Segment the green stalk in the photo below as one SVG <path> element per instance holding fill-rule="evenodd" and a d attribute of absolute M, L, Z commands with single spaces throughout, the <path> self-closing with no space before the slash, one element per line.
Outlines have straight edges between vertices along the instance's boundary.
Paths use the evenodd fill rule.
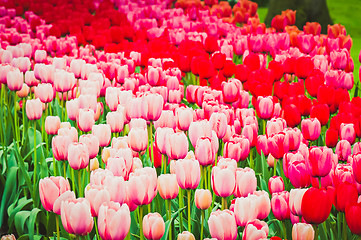
<path fill-rule="evenodd" d="M 67 178 L 66 169 L 66 163 L 67 162 L 63 161 L 63 170 L 64 178 L 66 179 Z"/>
<path fill-rule="evenodd" d="M 98 240 L 102 239 L 100 238 L 98 230 L 96 217 L 94 217 L 94 225 L 96 232 L 97 240 Z"/>
<path fill-rule="evenodd" d="M 82 185 L 81 176 L 81 169 L 79 169 L 78 171 L 77 169 L 78 181 L 79 193 L 79 197 L 82 197 L 83 195 Z"/>
<path fill-rule="evenodd" d="M 208 166 L 208 189 L 212 192 L 211 178 L 212 166 Z"/>
<path fill-rule="evenodd" d="M 179 190 L 179 207 L 181 210 L 184 206 L 183 201 L 183 191 L 181 187 Z M 181 211 L 179 214 L 180 220 L 179 224 L 180 232 L 183 232 L 183 215 Z"/>
<path fill-rule="evenodd" d="M 54 214 L 56 215 L 55 219 L 56 217 L 56 222 L 57 236 L 57 240 L 60 240 L 60 234 L 59 219 L 59 215 Z"/>
<path fill-rule="evenodd" d="M 36 180 L 37 171 L 37 159 L 36 142 L 36 120 L 34 120 L 34 135 L 33 133 L 34 137 L 34 160 L 33 158 L 34 164 L 33 181 L 34 186 L 33 187 L 33 196 L 35 196 L 36 190 L 37 181 L 36 183 L 37 179 Z"/>
<path fill-rule="evenodd" d="M 278 175 L 277 174 L 277 170 L 276 172 L 277 168 L 277 160 L 275 157 L 274 162 L 274 176 Z"/>
<path fill-rule="evenodd" d="M 171 200 L 166 200 L 168 204 L 168 219 L 171 225 Z M 169 228 L 169 240 L 172 240 L 172 224 Z"/>
<path fill-rule="evenodd" d="M 343 238 L 341 239 L 347 240 L 347 227 L 345 213 L 343 213 L 343 226 L 342 224 L 343 228 L 342 230 Z"/>
<path fill-rule="evenodd" d="M 222 197 L 222 209 L 221 210 L 227 209 L 227 198 L 226 197 Z"/>
<path fill-rule="evenodd" d="M 284 239 L 287 239 L 287 231 L 286 226 L 283 220 L 282 222 L 284 237 Z"/>
<path fill-rule="evenodd" d="M 55 158 L 53 155 L 53 175 L 56 176 L 57 176 L 57 170 Z"/>
<path fill-rule="evenodd" d="M 204 188 L 205 182 L 204 167 L 202 166 L 200 166 L 201 175 L 201 179 L 200 186 L 202 188 Z"/>
<path fill-rule="evenodd" d="M 249 155 L 250 161 L 250 168 L 253 169 L 254 169 L 254 165 L 253 152 L 251 147 Z"/>
<path fill-rule="evenodd" d="M 152 132 L 153 128 L 152 121 L 150 121 L 149 129 L 150 133 L 150 137 L 149 135 L 151 144 L 150 148 L 151 152 L 151 161 L 154 167 L 154 156 L 153 141 L 153 134 Z"/>
<path fill-rule="evenodd" d="M 25 127 L 26 129 L 25 124 L 25 114 L 26 116 L 25 109 L 25 98 L 23 99 L 22 110 L 22 118 L 23 126 L 22 133 L 23 131 L 22 138 L 22 145 L 24 144 L 25 138 Z"/>
<path fill-rule="evenodd" d="M 204 225 L 205 211 L 203 210 L 201 210 L 201 234 L 200 232 L 201 236 L 200 234 L 200 239 L 203 239 Z"/>
<path fill-rule="evenodd" d="M 263 122 L 263 135 L 267 134 L 266 133 L 266 121 L 268 120 L 264 119 Z"/>
<path fill-rule="evenodd" d="M 75 187 L 76 189 L 75 184 L 75 176 L 74 171 L 76 171 L 72 168 L 70 168 L 71 175 L 72 181 L 72 189 L 75 193 Z M 78 191 L 78 195 L 79 197 L 79 193 Z"/>
<path fill-rule="evenodd" d="M 129 231 L 125 239 L 127 240 L 131 240 L 130 234 L 131 236 L 130 232 L 131 231 Z"/>
<path fill-rule="evenodd" d="M 64 121 L 63 114 L 64 111 L 63 104 L 64 101 L 61 99 L 59 99 L 61 108 L 61 121 Z"/>
<path fill-rule="evenodd" d="M 191 196 L 191 190 L 189 189 L 187 189 L 187 193 L 188 209 L 188 231 L 191 232 L 191 210 L 190 212 L 191 208 L 191 204 L 190 206 L 191 198 L 190 200 Z"/>
<path fill-rule="evenodd" d="M 140 240 L 144 240 L 143 227 L 143 222 L 142 224 L 143 218 L 143 206 L 141 206 L 143 205 L 139 206 L 139 221 L 140 233 L 139 237 L 140 235 Z"/>
<path fill-rule="evenodd" d="M 17 95 L 15 91 L 14 93 L 14 107 L 13 105 L 14 111 L 14 133 L 17 147 L 19 150 L 19 144 L 18 127 L 18 123 L 16 106 L 17 102 Z"/>
<path fill-rule="evenodd" d="M 315 238 L 313 239 L 318 240 L 318 225 L 313 225 L 315 233 Z"/>

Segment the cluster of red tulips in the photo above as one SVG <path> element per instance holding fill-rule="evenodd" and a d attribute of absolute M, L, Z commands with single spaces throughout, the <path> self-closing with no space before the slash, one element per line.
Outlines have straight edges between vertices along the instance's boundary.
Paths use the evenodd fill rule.
<path fill-rule="evenodd" d="M 232 9 L 228 3 L 215 0 L 191 1 L 180 0 L 176 2 L 155 0 L 69 1 L 19 1 L 1 1 L 0 14 L 0 76 L 1 90 L 0 133 L 2 145 L 1 159 L 4 187 L 0 210 L 0 225 L 22 239 L 59 239 L 63 238 L 96 239 L 247 239 L 348 239 L 361 234 L 361 151 L 361 99 L 353 76 L 354 64 L 350 54 L 352 40 L 342 25 L 328 26 L 327 35 L 321 34 L 321 25 L 315 22 L 306 24 L 302 31 L 295 26 L 295 11 L 288 10 L 275 17 L 269 29 L 257 16 L 257 4 L 247 0 L 240 0 Z"/>

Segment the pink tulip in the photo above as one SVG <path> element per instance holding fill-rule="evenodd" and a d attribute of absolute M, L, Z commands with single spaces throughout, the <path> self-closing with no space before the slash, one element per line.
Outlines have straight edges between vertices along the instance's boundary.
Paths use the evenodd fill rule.
<path fill-rule="evenodd" d="M 234 194 L 237 197 L 245 197 L 249 195 L 247 194 L 252 194 L 257 188 L 257 181 L 254 170 L 250 168 L 246 167 L 247 168 L 237 168 L 235 174 L 236 172 L 236 184 Z"/>
<path fill-rule="evenodd" d="M 166 127 L 170 128 L 175 129 L 176 125 L 176 120 L 173 111 L 167 110 L 163 110 L 160 117 L 157 121 L 154 122 L 154 126 L 156 130 L 157 128 L 161 127 Z"/>
<path fill-rule="evenodd" d="M 12 70 L 14 69 L 9 65 L 0 65 L 0 83 L 5 84 L 7 84 L 7 73 Z"/>
<path fill-rule="evenodd" d="M 55 91 L 60 92 L 67 92 L 74 88 L 74 87 L 76 83 L 76 79 L 74 73 L 70 73 L 63 70 L 56 70 L 54 76 L 54 87 Z"/>
<path fill-rule="evenodd" d="M 36 63 L 44 62 L 46 60 L 47 56 L 47 52 L 45 50 L 41 50 L 39 49 L 35 51 L 34 55 L 34 59 Z"/>
<path fill-rule="evenodd" d="M 120 89 L 116 87 L 107 87 L 106 90 L 105 96 L 105 100 L 107 105 L 110 109 L 111 111 L 115 111 L 117 108 L 119 104 L 119 101 Z"/>
<path fill-rule="evenodd" d="M 266 135 L 259 135 L 257 138 L 256 148 L 259 155 L 261 155 L 262 152 L 265 155 L 263 156 L 268 156 L 269 152 L 268 141 L 268 139 Z"/>
<path fill-rule="evenodd" d="M 288 128 L 284 129 L 284 131 L 286 134 L 286 138 L 289 143 L 289 151 L 295 151 L 299 149 L 301 142 L 302 138 L 302 134 L 298 127 L 294 127 L 296 128 Z"/>
<path fill-rule="evenodd" d="M 297 153 L 297 157 L 296 158 L 300 157 L 300 158 L 296 160 L 292 160 L 289 165 L 288 168 L 288 176 L 292 185 L 296 188 L 306 187 L 310 185 L 310 177 L 308 169 L 307 171 L 307 166 L 305 161 L 301 154 Z"/>
<path fill-rule="evenodd" d="M 212 237 L 213 238 L 215 238 L 219 240 L 235 240 L 237 237 L 237 227 L 235 219 L 234 213 L 229 210 L 224 210 L 222 211 L 218 210 L 216 211 L 211 213 L 211 214 L 208 220 L 209 230 Z"/>
<path fill-rule="evenodd" d="M 174 133 L 174 130 L 172 128 L 164 127 L 160 127 L 156 129 L 155 136 L 155 143 L 157 148 L 161 154 L 165 155 L 167 154 L 166 149 L 167 151 L 167 145 L 169 141 L 169 136 Z"/>
<path fill-rule="evenodd" d="M 98 138 L 100 147 L 104 147 L 109 145 L 111 138 L 111 129 L 109 124 L 101 124 L 97 125 L 93 125 L 92 128 L 92 134 L 96 136 Z"/>
<path fill-rule="evenodd" d="M 160 196 L 164 199 L 173 199 L 177 197 L 179 190 L 179 186 L 177 182 L 176 175 L 174 174 L 163 174 L 158 177 L 158 189 Z"/>
<path fill-rule="evenodd" d="M 332 161 L 333 153 L 332 149 L 325 147 L 311 147 L 309 150 L 309 158 L 306 158 L 306 163 L 309 174 L 314 177 L 324 177 L 330 173 L 332 166 Z"/>
<path fill-rule="evenodd" d="M 106 117 L 107 124 L 110 126 L 111 130 L 111 132 L 121 132 L 123 131 L 124 123 L 124 117 L 122 112 L 120 112 L 116 111 L 118 112 L 108 112 L 107 116 Z"/>
<path fill-rule="evenodd" d="M 357 153 L 352 156 L 352 161 L 351 163 L 353 175 L 355 179 L 356 182 L 360 184 L 361 182 L 361 153 Z"/>
<path fill-rule="evenodd" d="M 269 228 L 266 222 L 255 219 L 255 220 L 248 222 L 246 226 L 242 236 L 242 240 L 250 240 L 267 239 L 268 234 L 269 232 Z"/>
<path fill-rule="evenodd" d="M 81 59 L 72 59 L 70 63 L 70 66 L 69 71 L 74 74 L 76 78 L 80 78 L 81 76 L 81 72 L 82 66 L 86 63 L 85 60 Z"/>
<path fill-rule="evenodd" d="M 224 198 L 229 196 L 233 194 L 234 191 L 236 186 L 235 171 L 234 169 L 230 168 L 226 168 L 222 169 L 216 166 L 212 168 L 212 188 L 215 194 Z"/>
<path fill-rule="evenodd" d="M 172 159 L 181 159 L 185 158 L 188 152 L 188 140 L 186 135 L 182 132 L 178 132 L 169 135 L 169 139 L 167 144 L 166 147 L 167 150 L 166 150 L 168 157 L 170 157 Z"/>
<path fill-rule="evenodd" d="M 142 98 L 131 98 L 131 99 L 127 101 L 125 107 L 126 117 L 128 120 L 129 121 L 133 118 L 141 118 L 142 116 Z"/>
<path fill-rule="evenodd" d="M 269 119 L 272 117 L 274 110 L 274 105 L 273 100 L 271 96 L 265 97 L 259 96 L 257 99 L 257 106 L 256 111 L 257 109 L 257 115 L 262 119 Z"/>
<path fill-rule="evenodd" d="M 86 235 L 91 232 L 94 224 L 93 219 L 91 214 L 91 210 L 89 201 L 84 198 L 79 198 L 77 199 L 68 199 L 62 202 L 61 207 L 61 216 L 62 224 L 65 230 L 69 233 L 77 235 L 82 235 L 82 236 Z"/>
<path fill-rule="evenodd" d="M 295 240 L 313 240 L 314 238 L 314 230 L 311 224 L 303 223 L 297 223 L 293 225 L 292 232 L 292 239 Z"/>
<path fill-rule="evenodd" d="M 281 192 L 285 190 L 284 182 L 282 178 L 283 177 L 278 176 L 274 176 L 270 178 L 268 184 L 269 191 L 271 195 L 274 193 Z"/>
<path fill-rule="evenodd" d="M 89 155 L 90 160 L 91 159 L 95 158 L 98 154 L 99 150 L 99 141 L 97 137 L 92 134 L 84 134 L 86 135 L 81 135 L 79 138 L 79 142 L 85 144 L 87 147 Z"/>
<path fill-rule="evenodd" d="M 252 147 L 256 146 L 257 141 L 258 129 L 258 125 L 257 125 L 254 123 L 250 124 L 248 124 L 243 127 L 242 132 L 242 136 L 245 136 L 249 141 L 250 147 Z"/>
<path fill-rule="evenodd" d="M 68 160 L 70 167 L 71 167 L 75 170 L 83 169 L 87 167 L 89 163 L 89 155 L 87 145 L 86 145 L 82 143 L 71 143 L 68 147 Z"/>
<path fill-rule="evenodd" d="M 68 147 L 72 142 L 71 138 L 68 136 L 61 136 L 59 135 L 52 138 L 52 149 L 54 157 L 56 160 L 61 161 L 67 160 L 68 156 Z"/>
<path fill-rule="evenodd" d="M 63 193 L 54 201 L 53 208 L 53 212 L 58 215 L 61 215 L 61 206 L 62 202 L 68 199 L 70 199 L 75 200 L 76 198 L 75 193 L 72 191 L 68 190 Z"/>
<path fill-rule="evenodd" d="M 211 206 L 212 200 L 212 196 L 211 192 L 207 189 L 197 189 L 195 192 L 194 198 L 195 206 L 199 209 L 205 210 L 209 208 Z"/>
<path fill-rule="evenodd" d="M 271 155 L 277 159 L 281 159 L 286 152 L 288 152 L 289 148 L 289 143 L 286 138 L 286 134 L 282 132 L 280 132 L 268 138 L 268 144 L 270 151 Z"/>
<path fill-rule="evenodd" d="M 340 128 L 340 139 L 342 140 L 346 140 L 351 144 L 353 144 L 355 141 L 356 136 L 356 132 L 353 124 L 352 123 L 348 124 L 341 123 Z"/>
<path fill-rule="evenodd" d="M 164 234 L 165 230 L 165 224 L 163 219 L 161 215 L 157 212 L 153 213 L 149 213 L 143 217 L 143 231 L 145 238 L 149 239 L 150 240 L 156 240 L 161 239 Z"/>
<path fill-rule="evenodd" d="M 76 120 L 79 114 L 79 99 L 72 99 L 74 100 L 67 101 L 66 104 L 66 108 L 67 114 L 69 119 L 73 121 L 77 121 Z"/>
<path fill-rule="evenodd" d="M 188 131 L 189 137 L 190 140 L 194 148 L 196 146 L 197 140 L 201 137 L 207 137 L 211 138 L 212 136 L 212 129 L 211 125 L 208 121 L 204 120 L 200 121 L 191 123 Z"/>
<path fill-rule="evenodd" d="M 194 159 L 180 159 L 176 161 L 175 170 L 176 175 L 178 184 L 182 189 L 195 189 L 198 187 L 200 180 L 200 167 L 199 162 Z"/>
<path fill-rule="evenodd" d="M 335 151 L 338 157 L 338 159 L 343 161 L 347 161 L 349 156 L 351 155 L 351 144 L 346 140 L 341 140 L 337 143 Z"/>
<path fill-rule="evenodd" d="M 262 190 L 258 190 L 260 191 L 256 191 L 252 194 L 248 196 L 254 201 L 256 212 L 257 210 L 257 219 L 262 219 L 266 218 L 269 214 L 271 209 L 271 205 L 269 197 L 269 195 L 266 191 Z"/>
<path fill-rule="evenodd" d="M 49 83 L 44 83 L 37 85 L 35 88 L 35 97 L 40 99 L 43 103 L 48 103 L 52 101 L 54 97 L 54 91 L 52 85 Z"/>
<path fill-rule="evenodd" d="M 307 119 L 303 119 L 301 122 L 301 128 L 303 136 L 306 140 L 313 141 L 317 140 L 320 135 L 321 131 L 321 124 L 317 118 L 311 118 Z"/>
<path fill-rule="evenodd" d="M 201 166 L 205 166 L 213 164 L 215 160 L 215 152 L 213 148 L 212 147 L 212 143 L 210 138 L 206 137 L 202 137 L 198 139 L 197 142 L 195 149 L 195 157 L 199 162 Z"/>
<path fill-rule="evenodd" d="M 126 163 L 123 157 L 109 157 L 107 160 L 106 165 L 106 169 L 110 170 L 113 174 L 115 176 L 120 176 L 124 178 L 126 178 L 128 174 L 127 172 Z"/>
<path fill-rule="evenodd" d="M 95 123 L 94 112 L 94 111 L 90 109 L 84 110 L 86 109 L 79 109 L 79 113 L 77 117 L 77 122 L 79 130 L 83 131 L 84 132 L 89 132 L 92 128 Z"/>
<path fill-rule="evenodd" d="M 117 203 L 122 204 L 125 202 L 126 198 L 126 184 L 123 177 L 111 176 L 106 176 L 104 179 L 103 184 L 104 188 L 109 192 L 110 196 L 110 200 Z"/>
<path fill-rule="evenodd" d="M 246 137 L 242 136 L 234 136 L 225 144 L 224 149 L 224 157 L 229 158 L 231 158 L 237 161 L 237 162 L 242 161 L 243 161 L 247 158 L 250 151 L 250 146 L 249 141 Z"/>
<path fill-rule="evenodd" d="M 99 209 L 102 204 L 110 201 L 110 195 L 109 191 L 105 189 L 103 185 L 94 185 L 88 184 L 86 188 L 85 189 L 85 198 L 89 201 L 91 208 L 91 213 L 93 217 L 99 216 L 98 215 Z"/>
<path fill-rule="evenodd" d="M 106 169 L 99 168 L 91 172 L 90 180 L 90 184 L 93 185 L 103 185 L 107 176 L 114 176 L 112 172 Z"/>
<path fill-rule="evenodd" d="M 26 113 L 29 120 L 37 120 L 41 118 L 43 110 L 42 105 L 42 103 L 39 98 L 37 98 L 35 99 L 27 100 L 26 103 Z"/>
<path fill-rule="evenodd" d="M 6 76 L 6 82 L 9 89 L 9 90 L 13 91 L 17 91 L 21 90 L 22 87 L 24 82 L 24 78 L 23 73 L 22 74 L 18 68 L 16 68 L 9 71 L 8 72 Z"/>
<path fill-rule="evenodd" d="M 289 204 L 290 210 L 292 214 L 302 216 L 301 206 L 302 202 L 302 199 L 304 194 L 307 190 L 307 188 L 300 189 L 298 188 L 296 189 L 291 189 L 289 199 Z"/>
<path fill-rule="evenodd" d="M 129 133 L 128 136 L 128 144 L 134 152 L 141 152 L 145 150 L 147 150 L 146 149 L 148 145 L 148 134 L 146 129 L 142 128 L 132 128 Z"/>
<path fill-rule="evenodd" d="M 18 91 L 16 91 L 17 96 L 20 98 L 26 98 L 29 94 L 30 90 L 29 86 L 25 83 L 21 86 L 23 87 Z"/>
<path fill-rule="evenodd" d="M 160 117 L 163 109 L 163 105 L 164 101 L 162 96 L 158 94 L 148 94 L 150 95 L 146 95 L 143 97 L 142 108 L 142 114 L 145 118 L 146 120 L 151 121 L 157 121 Z"/>
<path fill-rule="evenodd" d="M 47 177 L 43 179 L 40 179 L 39 184 L 39 193 L 41 202 L 45 210 L 49 211 L 53 211 L 53 207 L 54 203 L 59 196 L 70 189 L 70 186 L 68 181 L 62 177 L 55 177 L 51 176 L 53 177 Z"/>
<path fill-rule="evenodd" d="M 177 239 L 178 240 L 195 240 L 195 238 L 193 234 L 187 231 L 183 231 L 183 232 L 178 234 Z"/>
<path fill-rule="evenodd" d="M 280 132 L 284 129 L 285 129 L 287 125 L 284 119 L 280 118 L 273 118 L 267 122 L 266 129 L 266 133 L 267 137 L 271 137 L 275 134 L 279 133 Z"/>
<path fill-rule="evenodd" d="M 129 181 L 129 190 L 128 192 L 130 200 L 137 205 L 146 205 L 150 203 L 157 194 L 157 176 L 155 168 L 146 167 L 141 169 L 137 169 L 132 173 L 130 174 Z"/>
<path fill-rule="evenodd" d="M 90 109 L 94 111 L 95 114 L 97 110 L 97 96 L 93 94 L 82 94 L 78 97 L 79 105 L 79 109 Z"/>
<path fill-rule="evenodd" d="M 221 88 L 222 86 L 222 91 L 224 102 L 229 103 L 231 103 L 237 101 L 240 95 L 240 90 L 242 90 L 242 84 L 239 80 L 235 79 L 229 79 L 228 82 L 222 82 Z"/>
<path fill-rule="evenodd" d="M 183 131 L 188 131 L 190 125 L 193 121 L 193 110 L 190 108 L 180 107 L 175 109 L 175 119 L 177 128 Z"/>
<path fill-rule="evenodd" d="M 147 121 L 141 118 L 132 118 L 129 123 L 129 129 L 131 130 L 133 128 L 141 128 L 146 129 L 147 127 Z"/>
<path fill-rule="evenodd" d="M 282 192 L 273 193 L 272 195 L 271 204 L 272 211 L 276 219 L 277 219 L 280 221 L 290 218 L 289 198 L 290 193 L 286 191 L 282 191 Z"/>
<path fill-rule="evenodd" d="M 131 220 L 129 208 L 126 204 L 121 205 L 116 202 L 106 202 L 101 205 L 99 209 L 98 220 L 98 224 L 99 234 L 102 239 L 116 240 L 121 239 L 125 239 L 128 233 L 130 228 Z M 122 222 L 123 223 L 120 225 L 116 223 Z"/>
<path fill-rule="evenodd" d="M 227 128 L 227 118 L 225 114 L 224 113 L 220 113 L 214 112 L 211 116 L 209 121 L 212 127 L 212 130 L 216 132 L 218 138 L 222 138 L 225 136 Z"/>
<path fill-rule="evenodd" d="M 62 123 L 60 129 L 58 131 L 58 135 L 67 136 L 69 136 L 71 138 L 72 142 L 78 142 L 78 133 L 76 129 L 77 128 L 71 127 L 70 128 L 70 124 L 69 122 L 69 126 L 62 127 Z"/>
<path fill-rule="evenodd" d="M 61 122 L 59 117 L 57 116 L 47 116 L 45 120 L 45 129 L 46 133 L 50 135 L 54 135 L 57 134 L 59 127 L 60 129 L 60 124 Z"/>

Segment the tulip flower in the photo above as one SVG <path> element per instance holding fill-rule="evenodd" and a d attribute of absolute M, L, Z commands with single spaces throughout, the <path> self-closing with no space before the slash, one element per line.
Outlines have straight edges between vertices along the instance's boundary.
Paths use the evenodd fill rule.
<path fill-rule="evenodd" d="M 83 198 L 76 199 L 68 199 L 62 202 L 61 207 L 61 218 L 64 229 L 69 233 L 82 236 L 86 235 L 91 232 L 94 224 L 93 219 L 91 214 L 90 205 L 89 201 Z"/>
<path fill-rule="evenodd" d="M 346 140 L 341 140 L 337 143 L 336 148 L 336 150 L 335 151 L 337 155 L 339 160 L 343 161 L 347 161 L 349 156 L 351 155 L 351 144 Z"/>
<path fill-rule="evenodd" d="M 164 234 L 165 230 L 165 224 L 163 219 L 160 214 L 156 212 L 157 213 L 150 213 L 145 216 L 144 217 L 142 221 L 142 228 L 145 237 L 150 240 L 156 240 L 161 239 Z"/>
<path fill-rule="evenodd" d="M 257 115 L 262 119 L 269 119 L 272 117 L 274 109 L 274 104 L 271 96 L 265 97 L 259 96 L 257 99 L 257 103 L 256 107 Z"/>
<path fill-rule="evenodd" d="M 186 157 L 188 150 L 188 140 L 186 135 L 182 132 L 176 132 L 178 133 L 174 133 L 170 134 L 168 140 L 166 144 L 166 150 L 168 157 L 170 157 L 172 159 L 181 159 Z"/>
<path fill-rule="evenodd" d="M 289 192 L 285 191 L 283 191 L 281 192 L 274 193 L 272 194 L 271 205 L 272 211 L 276 219 L 282 221 L 289 218 L 290 216 L 289 197 L 290 196 Z"/>
<path fill-rule="evenodd" d="M 252 194 L 255 190 L 256 192 L 257 185 L 257 181 L 254 170 L 250 168 L 247 167 L 243 169 L 241 168 L 237 168 L 235 174 L 236 178 L 235 179 L 236 181 L 234 195 L 237 197 L 245 197 L 249 195 L 247 194 Z"/>
<path fill-rule="evenodd" d="M 99 150 L 99 141 L 97 137 L 95 135 L 91 134 L 84 134 L 79 137 L 79 141 L 80 143 L 84 143 L 87 147 L 89 155 L 90 160 L 91 159 L 95 158 L 98 154 Z"/>
<path fill-rule="evenodd" d="M 284 182 L 282 178 L 283 177 L 278 176 L 274 176 L 270 178 L 268 184 L 269 191 L 271 195 L 274 193 L 281 192 L 285 190 Z"/>
<path fill-rule="evenodd" d="M 35 98 L 37 99 L 27 100 L 26 103 L 26 114 L 29 120 L 37 120 L 41 118 L 43 110 L 42 105 L 42 103 L 39 98 Z"/>
<path fill-rule="evenodd" d="M 353 234 L 361 235 L 361 223 L 360 219 L 361 215 L 361 203 L 357 203 L 351 205 L 346 208 L 345 216 L 347 224 L 349 228 Z"/>
<path fill-rule="evenodd" d="M 146 150 L 148 143 L 148 134 L 146 129 L 140 128 L 135 128 L 131 129 L 128 135 L 128 144 L 131 148 L 133 151 L 140 152 Z"/>
<path fill-rule="evenodd" d="M 356 185 L 348 182 L 344 182 L 339 184 L 336 188 L 335 206 L 338 211 L 345 212 L 346 208 L 350 205 L 357 203 L 358 195 Z"/>
<path fill-rule="evenodd" d="M 79 130 L 83 131 L 84 132 L 88 132 L 93 128 L 91 127 L 95 124 L 95 120 L 94 116 L 95 114 L 93 110 L 89 109 L 85 110 L 83 109 L 79 109 L 79 113 L 77 117 L 77 122 Z"/>
<path fill-rule="evenodd" d="M 9 89 L 9 90 L 13 91 L 17 91 L 21 90 L 24 80 L 22 79 L 24 79 L 23 75 L 18 68 L 16 68 L 9 71 L 8 72 L 6 76 L 6 82 Z"/>
<path fill-rule="evenodd" d="M 244 240 L 251 240 L 262 239 L 267 238 L 269 232 L 269 228 L 266 222 L 256 219 L 252 221 L 250 221 L 248 222 L 243 233 L 242 238 Z"/>
<path fill-rule="evenodd" d="M 146 205 L 150 203 L 157 194 L 157 175 L 154 168 L 145 167 L 147 168 L 137 169 L 132 173 L 130 173 L 128 186 L 130 191 L 129 192 L 129 198 L 137 205 Z"/>
<path fill-rule="evenodd" d="M 340 126 L 340 139 L 342 140 L 346 140 L 351 144 L 353 144 L 355 142 L 356 134 L 354 126 L 354 124 L 346 124 L 342 123 Z"/>
<path fill-rule="evenodd" d="M 303 196 L 308 189 L 306 188 L 301 189 L 299 188 L 294 188 L 296 189 L 291 189 L 290 194 L 289 201 L 289 205 L 291 213 L 292 214 L 302 216 L 302 211 L 301 207 Z"/>
<path fill-rule="evenodd" d="M 246 226 L 247 222 L 251 221 L 257 218 L 257 212 L 255 207 L 255 203 L 252 201 L 254 200 L 249 197 L 241 197 L 235 199 L 234 208 L 234 210 L 233 210 L 237 224 L 237 225 L 242 227 Z"/>
<path fill-rule="evenodd" d="M 99 234 L 101 238 L 106 239 L 112 240 L 125 239 L 130 229 L 131 220 L 130 215 L 129 207 L 125 204 L 121 205 L 115 202 L 106 202 L 101 205 L 99 209 L 98 220 L 98 224 Z M 121 221 L 122 223 L 121 225 L 117 224 Z"/>
<path fill-rule="evenodd" d="M 234 191 L 236 186 L 235 171 L 234 169 L 230 168 L 226 168 L 222 169 L 216 166 L 212 168 L 212 188 L 216 195 L 221 197 L 224 198 L 228 197 L 233 194 Z"/>
<path fill-rule="evenodd" d="M 106 117 L 107 124 L 110 126 L 111 130 L 112 133 L 116 132 L 117 133 L 122 132 L 124 127 L 124 117 L 123 113 L 119 111 L 120 112 L 116 111 L 118 112 L 108 112 L 107 116 Z"/>
<path fill-rule="evenodd" d="M 176 175 L 174 174 L 163 174 L 158 177 L 158 189 L 160 196 L 164 199 L 173 199 L 177 197 L 179 190 L 179 186 L 177 182 Z"/>
<path fill-rule="evenodd" d="M 215 151 L 212 147 L 212 141 L 210 138 L 206 137 L 202 137 L 198 139 L 197 142 L 195 149 L 195 156 L 196 158 L 199 162 L 201 166 L 205 166 L 213 164 L 215 160 Z"/>
<path fill-rule="evenodd" d="M 88 150 L 87 145 L 86 145 L 82 143 L 71 143 L 68 147 L 68 160 L 70 167 L 71 167 L 75 170 L 83 169 L 87 167 L 89 163 L 89 154 Z"/>
<path fill-rule="evenodd" d="M 40 179 L 39 184 L 39 193 L 41 202 L 45 210 L 49 211 L 53 211 L 54 202 L 55 202 L 57 198 L 65 192 L 70 190 L 70 186 L 68 180 L 64 179 L 64 178 L 60 176 L 58 177 L 47 177 L 43 179 Z"/>
<path fill-rule="evenodd" d="M 222 138 L 225 136 L 226 132 L 227 122 L 227 118 L 225 114 L 224 113 L 220 113 L 214 112 L 211 116 L 209 121 L 212 127 L 212 130 L 216 132 L 218 138 Z"/>
<path fill-rule="evenodd" d="M 234 213 L 227 209 L 222 211 L 218 210 L 216 212 L 212 212 L 208 220 L 209 230 L 212 237 L 221 240 L 229 239 L 230 240 L 235 240 L 237 237 L 237 227 L 235 219 Z"/>
<path fill-rule="evenodd" d="M 314 177 L 324 177 L 330 173 L 332 166 L 332 157 L 333 153 L 332 149 L 326 147 L 320 148 L 322 147 L 311 147 L 309 150 L 309 158 L 306 158 L 306 163 L 309 174 Z"/>
<path fill-rule="evenodd" d="M 59 117 L 57 116 L 47 116 L 45 120 L 45 129 L 46 133 L 50 135 L 54 135 L 57 134 L 58 130 L 60 127 L 60 122 L 61 122 Z"/>
<path fill-rule="evenodd" d="M 308 140 L 313 141 L 317 140 L 320 135 L 321 131 L 321 125 L 317 118 L 305 119 L 301 121 L 301 127 L 302 133 L 305 139 Z"/>
<path fill-rule="evenodd" d="M 182 233 L 178 234 L 177 240 L 195 240 L 195 238 L 193 234 L 187 231 L 183 231 Z"/>
<path fill-rule="evenodd" d="M 111 129 L 109 124 L 100 124 L 98 125 L 93 125 L 92 128 L 92 134 L 98 138 L 100 147 L 104 147 L 109 145 L 111 138 Z"/>
<path fill-rule="evenodd" d="M 314 238 L 315 233 L 313 228 L 311 224 L 303 223 L 297 223 L 293 225 L 292 230 L 292 239 L 295 240 L 313 240 Z"/>
<path fill-rule="evenodd" d="M 331 211 L 332 206 L 332 202 L 330 198 L 325 189 L 319 189 L 311 187 L 311 188 L 307 190 L 303 196 L 302 201 L 301 207 L 302 215 L 306 222 L 313 224 L 319 224 L 325 221 L 328 217 Z M 317 211 L 314 210 L 317 209 Z"/>
<path fill-rule="evenodd" d="M 111 198 L 108 190 L 103 187 L 105 186 L 99 185 L 93 185 L 89 184 L 85 189 L 85 198 L 89 201 L 91 208 L 91 213 L 93 217 L 94 217 L 98 216 L 98 212 L 101 205 L 106 202 L 109 202 Z"/>

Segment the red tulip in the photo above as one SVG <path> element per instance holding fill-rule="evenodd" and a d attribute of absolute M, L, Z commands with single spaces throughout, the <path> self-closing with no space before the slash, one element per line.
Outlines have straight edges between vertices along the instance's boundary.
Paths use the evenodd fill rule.
<path fill-rule="evenodd" d="M 358 203 L 351 205 L 346 208 L 345 217 L 346 215 L 346 221 L 348 226 L 353 234 L 361 235 L 361 203 Z"/>
<path fill-rule="evenodd" d="M 345 212 L 346 208 L 351 205 L 356 204 L 358 199 L 358 192 L 355 184 L 353 184 L 348 182 L 344 182 L 339 184 L 336 188 L 335 201 L 335 206 L 338 211 Z"/>
<path fill-rule="evenodd" d="M 313 224 L 320 224 L 325 221 L 328 217 L 331 211 L 332 207 L 332 202 L 330 198 L 325 189 L 320 189 L 311 187 L 311 188 L 307 190 L 303 196 L 302 201 L 301 209 L 303 218 L 304 218 L 306 222 Z"/>

